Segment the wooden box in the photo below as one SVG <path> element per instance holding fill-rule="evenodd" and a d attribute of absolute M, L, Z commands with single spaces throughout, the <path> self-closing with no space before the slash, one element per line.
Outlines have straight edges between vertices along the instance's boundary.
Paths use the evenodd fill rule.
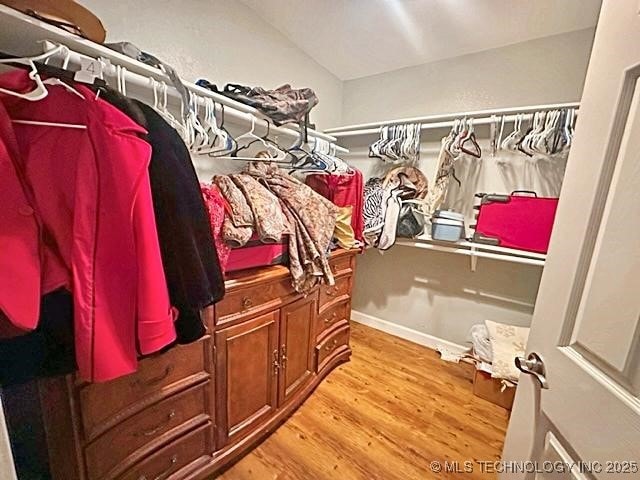
<path fill-rule="evenodd" d="M 507 388 L 502 392 L 502 383 L 500 379 L 492 378 L 490 374 L 480 370 L 476 370 L 474 375 L 473 390 L 474 394 L 479 397 L 489 401 L 506 409 L 511 410 L 515 395 L 516 388 Z"/>

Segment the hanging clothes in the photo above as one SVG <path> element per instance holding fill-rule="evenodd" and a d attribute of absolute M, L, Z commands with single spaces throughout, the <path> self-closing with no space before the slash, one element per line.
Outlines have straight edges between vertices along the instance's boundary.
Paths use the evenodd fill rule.
<path fill-rule="evenodd" d="M 424 205 L 423 209 L 426 217 L 430 218 L 436 210 L 440 207 L 446 196 L 455 159 L 446 147 L 448 137 L 442 138 L 441 149 L 438 159 L 438 164 L 436 172 L 435 181 L 432 187 L 428 191 L 424 201 Z"/>
<path fill-rule="evenodd" d="M 9 385 L 25 383 L 35 378 L 55 376 L 74 372 L 77 368 L 75 356 L 73 314 L 73 297 L 66 289 L 60 289 L 43 296 L 40 303 L 40 316 L 39 323 L 35 330 L 17 337 L 8 339 L 0 339 L 0 386 L 5 387 Z M 8 321 L 0 313 L 0 323 Z"/>
<path fill-rule="evenodd" d="M 149 170 L 158 234 L 171 302 L 181 313 L 175 322 L 179 343 L 188 343 L 196 340 L 206 334 L 200 311 L 223 298 L 225 291 L 224 279 L 210 224 L 208 212 L 205 205 L 197 176 L 187 148 L 178 133 L 157 113 L 150 107 L 140 102 L 135 102 L 145 117 L 148 130 L 147 138 L 153 149 Z"/>
<path fill-rule="evenodd" d="M 383 186 L 384 182 L 382 178 L 373 177 L 368 179 L 364 187 L 363 215 L 364 225 L 364 235 L 366 244 L 370 246 L 376 246 L 381 232 L 385 224 L 385 216 L 387 203 L 391 193 L 391 188 L 386 188 Z"/>
<path fill-rule="evenodd" d="M 148 131 L 144 139 L 152 146 L 152 155 L 149 167 L 150 180 L 159 239 L 164 269 L 172 305 L 178 309 L 179 315 L 175 325 L 179 343 L 190 343 L 202 337 L 206 331 L 201 316 L 201 310 L 224 297 L 224 280 L 209 221 L 209 215 L 204 203 L 199 182 L 188 151 L 181 137 L 157 112 L 142 102 L 131 100 L 110 89 L 102 90 L 101 96 Z"/>
<path fill-rule="evenodd" d="M 356 169 L 353 169 L 353 173 L 340 175 L 332 174 L 311 174 L 306 176 L 305 183 L 318 193 L 329 200 L 337 206 L 341 207 L 352 206 L 351 226 L 357 240 L 364 242 L 364 223 L 363 212 L 364 194 L 363 173 Z"/>
<path fill-rule="evenodd" d="M 226 218 L 228 218 L 228 212 L 230 208 L 216 185 L 201 184 L 201 190 L 208 211 L 211 228 L 218 257 L 222 272 L 224 274 L 229 257 L 231 249 L 224 241 L 222 234 L 222 229 Z"/>
<path fill-rule="evenodd" d="M 4 207 L 0 213 L 0 238 L 9 238 L 0 249 L 0 308 L 12 324 L 26 331 L 33 331 L 39 323 L 41 296 L 64 287 L 73 293 L 75 349 L 80 378 L 91 381 L 105 381 L 136 371 L 138 353 L 155 353 L 176 340 L 174 322 L 178 312 L 171 308 L 160 253 L 148 172 L 151 149 L 140 137 L 147 132 L 124 114 L 83 86 L 74 85 L 83 99 L 59 86 L 48 86 L 48 97 L 35 103 L 9 95 L 0 95 L 0 201 Z M 17 71 L 0 76 L 0 86 L 13 91 L 28 91 L 34 87 L 26 72 Z M 86 125 L 86 129 L 14 124 L 12 118 L 48 122 Z"/>
<path fill-rule="evenodd" d="M 334 285 L 334 279 L 327 260 L 327 254 L 333 234 L 338 213 L 338 207 L 314 191 L 308 186 L 279 169 L 276 164 L 263 162 L 251 162 L 247 169 L 247 173 L 264 183 L 279 199 L 292 231 L 289 242 L 290 269 L 294 288 L 301 292 L 308 292 L 322 277 L 330 285 Z"/>

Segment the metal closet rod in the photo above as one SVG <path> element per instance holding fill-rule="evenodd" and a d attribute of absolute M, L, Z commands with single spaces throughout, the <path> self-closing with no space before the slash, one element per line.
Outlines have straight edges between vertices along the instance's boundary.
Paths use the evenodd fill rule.
<path fill-rule="evenodd" d="M 203 97 L 212 98 L 216 103 L 225 105 L 224 112 L 225 117 L 231 121 L 240 122 L 250 124 L 254 119 L 256 128 L 263 128 L 266 132 L 265 121 L 270 123 L 269 130 L 270 134 L 297 137 L 301 134 L 298 129 L 277 126 L 265 116 L 247 111 L 242 111 L 236 108 L 234 103 L 238 103 L 224 96 L 198 86 L 194 84 L 184 83 L 186 88 L 195 94 L 199 105 L 204 105 Z M 149 92 L 149 96 L 153 98 L 151 78 L 157 82 L 164 82 L 167 86 L 167 93 L 169 97 L 181 101 L 182 98 L 176 88 L 171 85 L 171 81 L 162 72 L 158 71 L 160 79 L 131 71 L 125 66 L 125 81 L 127 88 L 134 87 L 133 90 L 142 89 Z M 109 60 L 109 64 L 104 62 L 103 75 L 108 84 L 112 85 L 116 84 L 117 73 L 115 64 L 120 64 L 112 58 L 100 54 L 98 58 L 77 52 L 65 45 L 69 52 L 61 52 L 51 57 L 63 61 L 68 58 L 68 62 L 80 68 L 82 59 L 89 60 Z M 321 138 L 335 144 L 335 137 L 309 129 L 308 134 L 310 138 Z M 335 145 L 336 152 L 349 153 L 349 149 Z M 57 43 L 45 42 L 45 51 L 55 47 Z"/>
<path fill-rule="evenodd" d="M 518 114 L 531 114 L 540 111 L 545 111 L 569 108 L 579 109 L 579 102 L 564 103 L 537 105 L 465 112 L 408 118 L 377 122 L 338 127 L 325 130 L 326 133 L 330 133 L 337 138 L 343 137 L 375 134 L 379 133 L 380 127 L 388 125 L 395 125 L 417 123 L 421 123 L 421 129 L 428 129 L 443 128 L 453 126 L 456 119 L 465 118 L 473 118 L 474 125 L 490 124 L 493 121 L 492 116 L 500 116 L 505 115 L 505 121 L 514 121 Z"/>

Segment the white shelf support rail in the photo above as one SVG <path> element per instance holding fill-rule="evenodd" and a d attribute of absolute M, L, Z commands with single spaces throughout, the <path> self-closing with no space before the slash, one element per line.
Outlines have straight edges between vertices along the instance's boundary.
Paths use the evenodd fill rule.
<path fill-rule="evenodd" d="M 496 121 L 495 116 L 499 120 L 504 114 L 505 122 L 513 122 L 519 114 L 532 114 L 536 112 L 571 108 L 578 109 L 580 105 L 578 102 L 563 103 L 528 106 L 465 112 L 399 119 L 331 128 L 324 131 L 338 138 L 357 136 L 374 135 L 379 133 L 381 127 L 387 125 L 395 125 L 415 123 L 420 123 L 422 130 L 452 127 L 456 119 L 465 118 L 473 118 L 474 126 L 488 124 Z"/>
<path fill-rule="evenodd" d="M 47 41 L 57 44 L 65 45 L 70 51 L 74 52 L 73 56 L 77 62 L 80 55 L 96 59 L 108 59 L 114 69 L 117 64 L 127 70 L 126 82 L 146 81 L 146 88 L 150 88 L 149 77 L 169 85 L 168 92 L 172 98 L 177 98 L 178 92 L 172 87 L 171 80 L 163 71 L 133 59 L 102 45 L 72 34 L 54 26 L 36 19 L 4 5 L 0 5 L 0 44 L 5 52 L 23 56 L 30 56 L 42 53 L 43 43 Z M 198 96 L 211 98 L 217 103 L 225 106 L 225 114 L 245 123 L 250 121 L 251 116 L 261 120 L 256 123 L 256 128 L 264 127 L 264 120 L 271 122 L 270 133 L 296 138 L 301 134 L 298 125 L 289 125 L 285 127 L 276 127 L 270 119 L 254 108 L 186 81 L 182 81 L 185 87 Z M 308 137 L 313 138 L 321 138 L 335 144 L 337 138 L 313 129 L 308 129 Z M 348 153 L 347 149 L 336 145 L 337 152 Z M 115 78 L 115 72 L 111 76 Z"/>
<path fill-rule="evenodd" d="M 463 241 L 448 244 L 444 242 L 435 241 L 429 237 L 419 237 L 414 239 L 397 239 L 396 245 L 419 248 L 429 250 L 465 255 L 470 257 L 470 265 L 472 273 L 477 270 L 477 258 L 484 258 L 515 263 L 542 267 L 545 263 L 546 255 L 538 253 L 502 247 L 481 244 L 473 242 Z"/>

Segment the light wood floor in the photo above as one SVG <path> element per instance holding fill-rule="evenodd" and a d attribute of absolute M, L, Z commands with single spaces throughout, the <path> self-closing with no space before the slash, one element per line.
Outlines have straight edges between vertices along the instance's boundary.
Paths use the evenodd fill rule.
<path fill-rule="evenodd" d="M 508 418 L 507 411 L 473 395 L 471 379 L 474 367 L 466 364 L 454 364 L 442 361 L 434 351 L 352 322 L 352 360 L 333 371 L 295 414 L 264 442 L 218 478 L 222 480 L 363 480 L 490 479 L 496 476 L 481 472 L 476 463 L 473 473 L 432 473 L 429 466 L 431 461 L 493 461 L 498 459 L 502 449 Z"/>

